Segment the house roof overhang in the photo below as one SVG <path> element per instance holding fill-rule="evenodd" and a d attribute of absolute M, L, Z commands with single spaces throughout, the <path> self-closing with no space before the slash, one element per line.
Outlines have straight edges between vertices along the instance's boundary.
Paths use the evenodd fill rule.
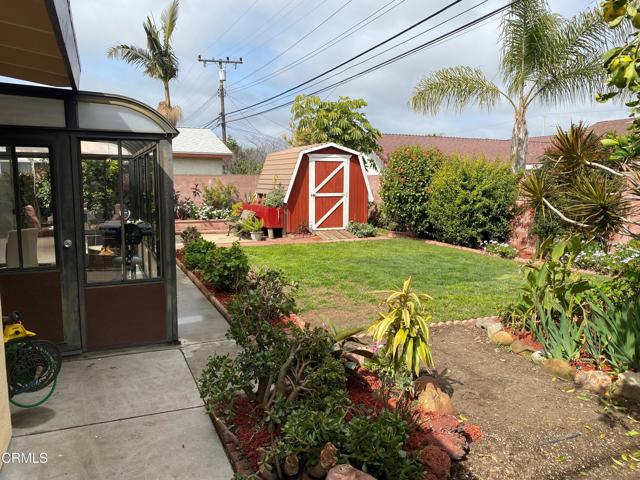
<path fill-rule="evenodd" d="M 26 81 L 58 87 L 78 88 L 81 68 L 69 0 L 22 0 L 18 2 L 5 2 L 0 12 L 0 75 Z"/>

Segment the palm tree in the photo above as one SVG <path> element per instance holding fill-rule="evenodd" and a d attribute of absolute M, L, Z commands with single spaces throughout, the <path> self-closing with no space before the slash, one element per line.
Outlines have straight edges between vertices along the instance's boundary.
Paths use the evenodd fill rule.
<path fill-rule="evenodd" d="M 612 35 L 596 10 L 587 10 L 568 20 L 550 11 L 546 0 L 522 0 L 514 3 L 506 13 L 501 25 L 501 35 L 502 47 L 500 69 L 504 86 L 498 85 L 487 78 L 479 68 L 460 66 L 444 68 L 426 76 L 415 86 L 410 105 L 416 111 L 435 115 L 444 106 L 461 110 L 468 105 L 490 108 L 505 100 L 514 110 L 514 120 L 511 156 L 514 170 L 522 170 L 525 166 L 528 141 L 526 114 L 528 107 L 535 102 L 546 104 L 561 104 L 592 97 L 604 84 L 606 73 L 602 67 L 601 54 L 605 51 L 609 39 Z"/>
<path fill-rule="evenodd" d="M 182 112 L 179 106 L 172 106 L 169 86 L 169 82 L 177 77 L 179 69 L 179 63 L 172 46 L 171 41 L 178 17 L 179 0 L 175 0 L 162 12 L 160 30 L 156 25 L 155 20 L 149 15 L 143 25 L 147 40 L 147 49 L 135 45 L 119 44 L 110 48 L 107 54 L 109 58 L 120 58 L 126 62 L 143 68 L 146 75 L 152 78 L 162 80 L 164 87 L 164 101 L 159 102 L 157 110 L 175 125 L 182 117 Z"/>

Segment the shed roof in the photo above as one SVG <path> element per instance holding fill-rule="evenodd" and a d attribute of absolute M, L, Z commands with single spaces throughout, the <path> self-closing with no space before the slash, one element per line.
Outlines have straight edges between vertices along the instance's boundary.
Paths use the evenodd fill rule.
<path fill-rule="evenodd" d="M 292 181 L 297 173 L 303 155 L 327 148 L 335 148 L 352 155 L 357 155 L 360 166 L 367 190 L 369 201 L 373 201 L 373 196 L 366 172 L 363 156 L 360 152 L 331 142 L 329 143 L 308 145 L 275 152 L 270 154 L 266 157 L 256 190 L 257 194 L 266 194 L 270 192 L 280 184 L 286 189 L 285 202 L 286 203 L 291 192 L 292 186 Z"/>
<path fill-rule="evenodd" d="M 259 178 L 256 193 L 262 194 L 266 194 L 272 191 L 276 186 L 281 185 L 286 188 L 290 184 L 300 153 L 310 148 L 314 148 L 314 145 L 306 145 L 308 146 L 295 147 L 280 151 L 268 154 L 263 165 L 263 168 Z"/>
<path fill-rule="evenodd" d="M 179 135 L 173 139 L 172 145 L 174 154 L 191 154 L 203 156 L 210 156 L 214 157 L 223 156 L 233 156 L 232 152 L 217 136 L 214 132 L 206 128 L 198 128 L 178 127 Z"/>

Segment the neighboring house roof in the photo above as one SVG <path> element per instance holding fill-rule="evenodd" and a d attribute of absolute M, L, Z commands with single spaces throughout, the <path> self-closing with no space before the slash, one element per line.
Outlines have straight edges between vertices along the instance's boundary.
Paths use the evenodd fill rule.
<path fill-rule="evenodd" d="M 191 157 L 214 158 L 223 158 L 232 157 L 233 153 L 216 135 L 213 131 L 205 128 L 196 128 L 178 127 L 179 135 L 174 138 L 172 144 L 172 149 L 175 157 Z"/>
<path fill-rule="evenodd" d="M 380 157 L 384 163 L 388 162 L 389 156 L 399 148 L 405 146 L 417 145 L 423 148 L 436 148 L 446 155 L 475 156 L 483 156 L 488 159 L 492 160 L 509 161 L 511 154 L 511 139 L 493 139 L 418 135 L 396 134 L 383 134 L 379 142 L 383 149 Z M 527 156 L 527 164 L 534 164 L 539 163 L 539 159 L 551 145 L 552 135 L 546 136 L 529 137 Z M 633 119 L 618 119 L 598 122 L 591 125 L 591 129 L 598 135 L 604 135 L 608 133 L 625 134 Z"/>
<path fill-rule="evenodd" d="M 286 189 L 286 193 L 284 201 L 287 202 L 296 176 L 303 156 L 310 153 L 327 148 L 335 148 L 354 155 L 357 155 L 365 182 L 369 201 L 373 201 L 373 194 L 366 174 L 363 155 L 359 152 L 334 143 L 325 143 L 296 147 L 268 154 L 265 160 L 258 182 L 256 193 L 261 194 L 266 194 L 270 192 L 280 185 Z"/>

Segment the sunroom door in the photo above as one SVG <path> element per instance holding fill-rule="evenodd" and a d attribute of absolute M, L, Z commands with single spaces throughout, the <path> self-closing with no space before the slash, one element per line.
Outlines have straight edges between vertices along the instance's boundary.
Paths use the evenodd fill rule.
<path fill-rule="evenodd" d="M 68 137 L 64 135 L 35 134 L 0 135 L 0 298 L 3 316 L 15 311 L 20 313 L 24 326 L 42 338 L 58 343 L 65 351 L 80 351 L 81 344 L 78 279 L 77 274 L 72 172 Z"/>
<path fill-rule="evenodd" d="M 309 205 L 309 223 L 311 230 L 321 230 L 342 229 L 346 228 L 348 222 L 349 174 L 349 156 L 339 155 L 309 155 L 309 190 L 310 194 Z"/>

